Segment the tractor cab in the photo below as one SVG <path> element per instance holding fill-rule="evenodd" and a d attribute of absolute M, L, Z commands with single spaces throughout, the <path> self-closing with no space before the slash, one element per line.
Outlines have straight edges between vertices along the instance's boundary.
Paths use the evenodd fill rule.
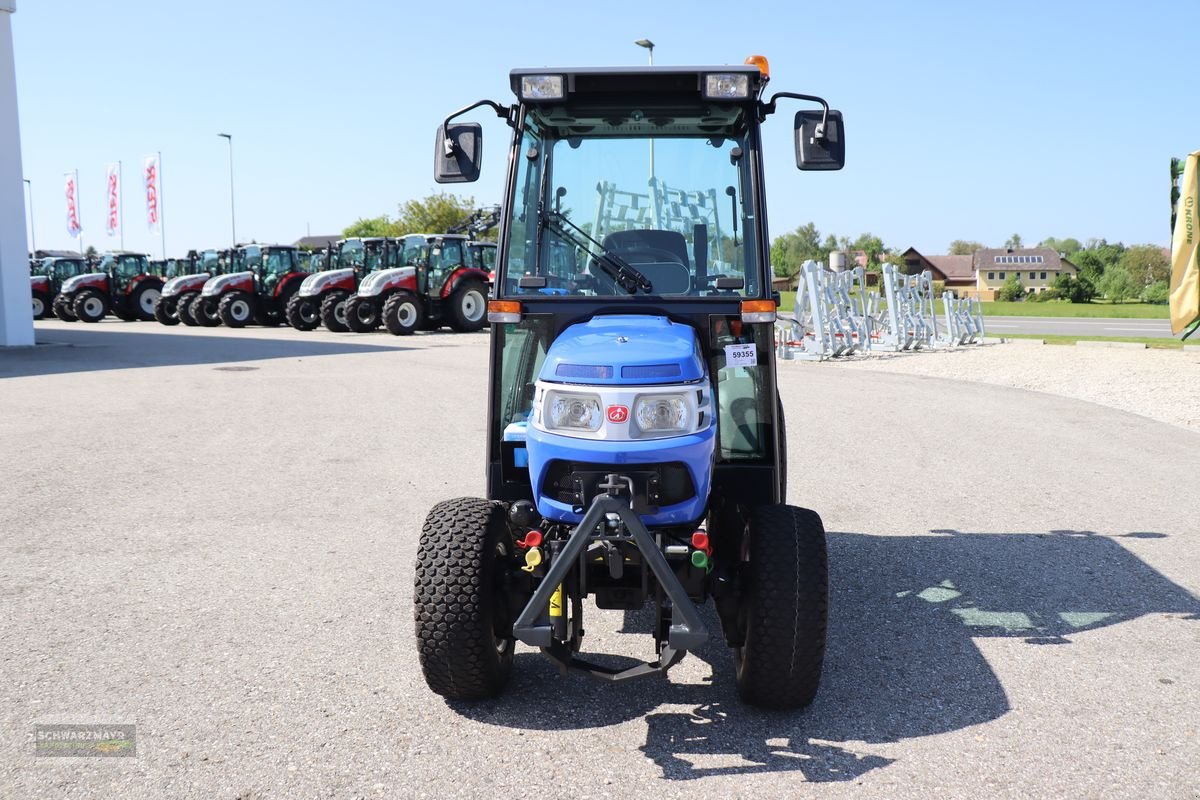
<path fill-rule="evenodd" d="M 494 272 L 496 260 L 496 244 L 491 242 L 480 242 L 472 241 L 467 243 L 468 264 L 473 267 L 487 272 L 490 274 Z"/>
<path fill-rule="evenodd" d="M 513 130 L 488 322 L 492 324 L 485 498 L 461 498 L 438 504 L 427 517 L 418 551 L 415 611 L 420 662 L 430 688 L 451 698 L 483 697 L 498 694 L 510 675 L 515 641 L 541 649 L 561 668 L 612 681 L 663 673 L 710 636 L 696 605 L 713 598 L 726 643 L 733 647 L 738 689 L 748 703 L 776 707 L 806 706 L 817 690 L 825 641 L 826 577 L 824 532 L 818 515 L 786 504 L 786 435 L 775 375 L 773 326 L 778 298 L 772 290 L 761 127 L 785 98 L 805 104 L 793 120 L 796 165 L 803 170 L 839 170 L 845 160 L 841 115 L 819 97 L 780 91 L 767 99 L 767 60 L 754 56 L 741 66 L 512 70 L 514 104 L 485 100 L 449 115 L 435 138 L 435 179 L 443 184 L 475 181 L 482 161 L 482 125 L 457 120 L 479 106 L 493 110 Z M 613 668 L 580 657 L 585 597 L 606 609 L 652 609 L 655 659 Z M 446 607 L 460 609 L 452 631 L 438 623 Z"/>
<path fill-rule="evenodd" d="M 55 301 L 65 281 L 89 271 L 86 260 L 78 254 L 48 255 L 40 259 L 31 259 L 31 286 L 33 319 L 40 319 L 50 316 L 53 310 Z M 60 313 L 55 313 L 61 318 L 66 312 L 60 304 Z M 73 315 L 64 321 L 75 321 Z"/>

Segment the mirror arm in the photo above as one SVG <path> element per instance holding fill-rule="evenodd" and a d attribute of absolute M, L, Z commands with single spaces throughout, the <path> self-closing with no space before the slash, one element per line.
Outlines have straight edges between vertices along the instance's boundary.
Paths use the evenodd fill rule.
<path fill-rule="evenodd" d="M 449 131 L 450 124 L 453 119 L 481 106 L 487 106 L 493 109 L 500 118 L 504 119 L 510 127 L 515 126 L 516 116 L 516 106 L 503 106 L 491 100 L 481 100 L 462 108 L 450 114 L 443 122 L 443 130 Z M 454 154 L 454 142 L 447 136 L 443 142 L 444 154 L 448 158 Z"/>
<path fill-rule="evenodd" d="M 822 121 L 813 134 L 815 139 L 824 139 L 828 119 L 829 107 L 827 101 L 820 97 L 789 92 L 778 92 L 772 96 L 768 102 L 760 105 L 760 121 L 765 120 L 766 116 L 775 113 L 777 101 L 782 98 L 787 98 L 819 103 L 823 109 Z"/>

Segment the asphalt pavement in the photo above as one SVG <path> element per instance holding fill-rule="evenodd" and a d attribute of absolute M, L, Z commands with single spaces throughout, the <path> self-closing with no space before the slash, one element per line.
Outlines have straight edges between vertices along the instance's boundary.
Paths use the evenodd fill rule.
<path fill-rule="evenodd" d="M 281 330 L 204 330 L 109 322 L 93 326 L 38 322 L 39 347 L 0 354 L 0 798 L 614 797 L 646 793 L 670 797 L 1103 798 L 1200 797 L 1200 545 L 1194 497 L 1200 438 L 1176 427 L 1084 402 L 1018 389 L 790 362 L 779 367 L 788 422 L 791 502 L 819 510 L 830 533 L 831 619 L 823 689 L 804 713 L 767 713 L 738 704 L 729 650 L 716 640 L 661 678 L 615 686 L 560 674 L 539 654 L 521 645 L 508 694 L 484 703 L 448 703 L 426 690 L 417 665 L 412 626 L 413 564 L 421 520 L 438 500 L 483 492 L 487 335 L 425 334 L 405 338 Z M 33 755 L 36 723 L 136 724 L 136 755 L 128 758 L 52 758 Z M 585 650 L 649 657 L 648 619 L 589 609 Z"/>
<path fill-rule="evenodd" d="M 989 316 L 984 319 L 985 328 L 989 335 L 1001 336 L 1014 333 L 1027 334 L 1150 338 L 1173 338 L 1168 320 L 1154 319 L 1076 318 L 1044 317 L 1001 317 Z"/>

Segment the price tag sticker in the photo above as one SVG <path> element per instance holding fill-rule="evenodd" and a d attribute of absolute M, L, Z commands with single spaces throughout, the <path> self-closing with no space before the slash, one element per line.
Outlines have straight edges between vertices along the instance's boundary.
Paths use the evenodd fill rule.
<path fill-rule="evenodd" d="M 749 367 L 757 365 L 757 349 L 755 344 L 737 344 L 725 346 L 726 364 L 727 367 Z"/>

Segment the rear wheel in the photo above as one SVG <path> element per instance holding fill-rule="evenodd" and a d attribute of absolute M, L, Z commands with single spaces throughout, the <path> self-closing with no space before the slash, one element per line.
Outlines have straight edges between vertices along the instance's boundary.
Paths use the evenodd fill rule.
<path fill-rule="evenodd" d="M 72 304 L 73 298 L 67 295 L 59 294 L 54 300 L 51 307 L 54 315 L 64 322 L 74 322 L 78 320 L 72 309 Z"/>
<path fill-rule="evenodd" d="M 130 300 L 130 309 L 133 316 L 142 320 L 149 321 L 155 319 L 155 307 L 161 295 L 161 287 L 156 284 L 152 284 L 139 286 L 134 292 Z"/>
<path fill-rule="evenodd" d="M 456 288 L 449 299 L 448 313 L 450 326 L 457 332 L 474 332 L 483 328 L 486 323 L 487 307 L 486 295 L 487 291 L 484 284 L 474 281 L 467 281 Z"/>
<path fill-rule="evenodd" d="M 32 295 L 32 313 L 35 320 L 43 319 L 51 313 L 52 300 L 47 294 L 40 292 L 34 292 Z"/>
<path fill-rule="evenodd" d="M 420 301 L 416 296 L 406 292 L 398 292 L 389 297 L 383 308 L 383 321 L 388 331 L 394 335 L 410 335 L 421 325 L 423 312 Z"/>
<path fill-rule="evenodd" d="M 172 297 L 160 297 L 155 306 L 154 313 L 154 318 L 161 324 L 168 326 L 173 326 L 179 324 L 180 320 L 177 312 L 178 298 Z"/>
<path fill-rule="evenodd" d="M 302 297 L 297 294 L 292 296 L 287 303 L 285 315 L 289 325 L 297 330 L 306 331 L 314 330 L 320 324 L 319 309 L 315 297 Z"/>
<path fill-rule="evenodd" d="M 479 498 L 460 498 L 440 503 L 431 510 L 425 522 L 419 542 L 415 578 L 414 618 L 419 660 L 427 684 L 435 692 L 451 699 L 482 699 L 501 693 L 512 673 L 514 642 L 504 589 L 503 575 L 511 556 L 511 541 L 508 533 L 504 505 Z"/>
<path fill-rule="evenodd" d="M 347 300 L 345 306 L 346 323 L 350 330 L 359 333 L 371 332 L 378 328 L 381 323 L 381 316 L 379 307 L 374 298 L 353 295 Z"/>
<path fill-rule="evenodd" d="M 254 321 L 258 324 L 265 327 L 277 327 L 281 325 L 286 321 L 284 313 L 279 308 L 269 307 L 260 304 L 254 314 Z"/>
<path fill-rule="evenodd" d="M 76 295 L 72 307 L 74 314 L 79 320 L 89 323 L 96 323 L 104 318 L 108 310 L 108 305 L 105 297 L 93 289 L 83 289 Z"/>
<path fill-rule="evenodd" d="M 198 324 L 192 314 L 192 308 L 194 300 L 198 295 L 194 292 L 188 292 L 180 295 L 176 303 L 176 315 L 181 323 L 187 326 L 195 326 Z"/>
<path fill-rule="evenodd" d="M 221 321 L 219 314 L 217 300 L 213 298 L 199 295 L 193 301 L 190 307 L 190 313 L 196 324 L 203 327 L 215 327 L 220 325 Z"/>
<path fill-rule="evenodd" d="M 231 328 L 242 328 L 254 319 L 254 299 L 248 293 L 241 291 L 234 291 L 222 298 L 218 307 L 221 322 Z"/>
<path fill-rule="evenodd" d="M 825 647 L 828 600 L 827 556 L 824 530 L 819 515 L 809 510 L 778 504 L 755 508 L 748 527 L 747 559 L 742 566 L 743 590 L 740 614 L 744 627 L 744 644 L 734 650 L 737 688 L 744 702 L 770 708 L 801 708 L 811 703 L 818 689 Z"/>
<path fill-rule="evenodd" d="M 346 322 L 345 304 L 350 294 L 344 291 L 332 291 L 322 301 L 320 311 L 321 321 L 327 330 L 334 332 L 347 332 L 349 328 Z"/>

